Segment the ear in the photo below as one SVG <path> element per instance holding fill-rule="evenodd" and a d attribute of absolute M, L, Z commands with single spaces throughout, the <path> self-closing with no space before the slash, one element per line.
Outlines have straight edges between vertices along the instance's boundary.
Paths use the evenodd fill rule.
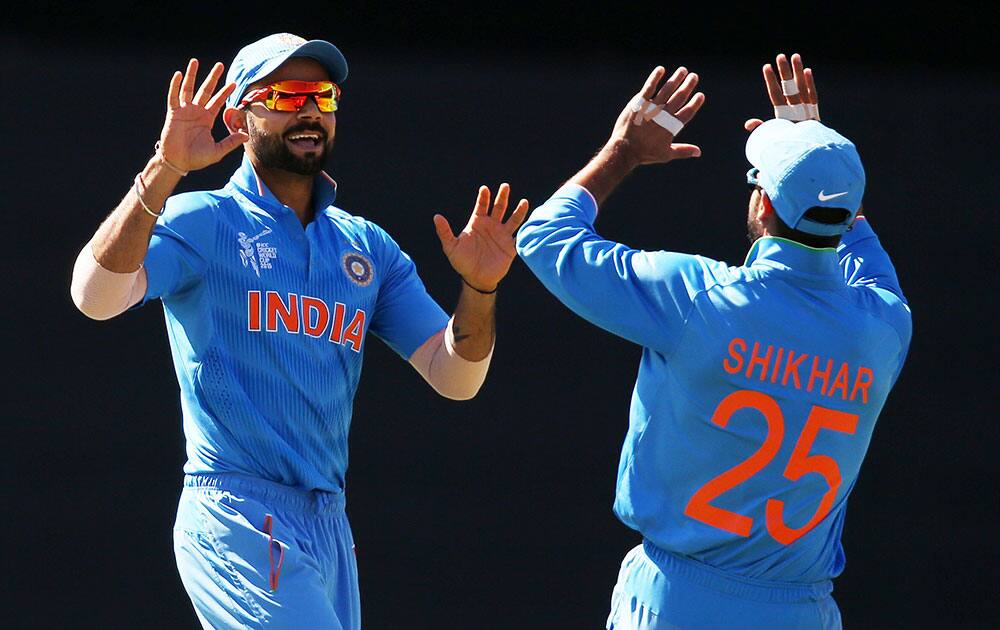
<path fill-rule="evenodd" d="M 774 216 L 775 212 L 771 201 L 767 195 L 763 190 L 760 190 L 760 202 L 757 209 L 757 216 L 756 218 L 762 222 Z"/>
<path fill-rule="evenodd" d="M 246 133 L 247 131 L 246 112 L 240 109 L 234 108 L 226 108 L 223 114 L 223 121 L 230 133 L 241 131 Z"/>

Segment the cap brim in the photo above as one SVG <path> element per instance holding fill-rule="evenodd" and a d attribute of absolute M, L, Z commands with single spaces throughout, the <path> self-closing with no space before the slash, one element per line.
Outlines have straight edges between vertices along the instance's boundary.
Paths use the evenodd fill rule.
<path fill-rule="evenodd" d="M 348 66 L 344 55 L 332 44 L 323 40 L 311 40 L 302 45 L 285 58 L 281 63 L 291 58 L 310 58 L 316 60 L 327 70 L 331 81 L 338 84 L 344 83 L 348 75 Z"/>
<path fill-rule="evenodd" d="M 784 119 L 771 119 L 758 126 L 750 135 L 746 143 L 745 150 L 746 159 L 754 166 L 760 168 L 761 164 L 761 157 L 765 148 L 773 144 L 776 138 L 780 137 L 788 128 L 794 125 L 792 121 Z"/>

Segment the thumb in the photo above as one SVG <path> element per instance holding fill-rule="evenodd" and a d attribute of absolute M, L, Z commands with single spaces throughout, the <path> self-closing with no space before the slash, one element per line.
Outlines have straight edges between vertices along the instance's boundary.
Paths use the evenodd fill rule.
<path fill-rule="evenodd" d="M 436 232 L 444 250 L 447 252 L 453 245 L 457 239 L 453 232 L 447 219 L 440 214 L 435 214 L 433 220 Z"/>
<path fill-rule="evenodd" d="M 671 148 L 673 155 L 672 159 L 679 159 L 696 158 L 701 156 L 701 149 L 695 145 L 680 143 L 682 144 L 671 144 Z"/>
<path fill-rule="evenodd" d="M 744 128 L 747 132 L 751 132 L 764 122 L 761 119 L 753 118 L 747 120 L 744 124 Z"/>
<path fill-rule="evenodd" d="M 216 143 L 216 150 L 217 158 L 220 159 L 231 152 L 235 149 L 249 140 L 249 135 L 242 131 L 237 131 L 232 133 L 227 137 Z"/>

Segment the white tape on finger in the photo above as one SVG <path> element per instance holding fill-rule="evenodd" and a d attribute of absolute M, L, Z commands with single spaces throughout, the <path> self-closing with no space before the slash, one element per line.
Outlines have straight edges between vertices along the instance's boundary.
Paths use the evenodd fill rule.
<path fill-rule="evenodd" d="M 629 103 L 629 108 L 634 112 L 639 112 L 648 101 L 640 95 L 636 95 Z"/>
<path fill-rule="evenodd" d="M 811 104 L 807 103 L 805 106 L 807 115 L 809 119 L 820 120 L 819 112 L 818 108 L 818 104 Z"/>
<path fill-rule="evenodd" d="M 684 125 L 680 120 L 667 112 L 662 110 L 651 119 L 656 123 L 675 136 L 680 132 Z"/>
<path fill-rule="evenodd" d="M 793 96 L 799 94 L 798 86 L 795 80 L 791 79 L 792 80 L 782 80 L 781 83 L 782 91 L 785 96 Z"/>
<path fill-rule="evenodd" d="M 789 120 L 796 122 L 807 120 L 809 117 L 805 104 L 797 104 L 795 105 L 778 105 L 774 107 L 775 118 Z"/>

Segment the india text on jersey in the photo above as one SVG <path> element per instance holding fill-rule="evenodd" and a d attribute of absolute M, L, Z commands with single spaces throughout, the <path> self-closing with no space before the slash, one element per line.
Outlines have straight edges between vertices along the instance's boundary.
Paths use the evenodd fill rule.
<path fill-rule="evenodd" d="M 350 321 L 345 325 L 347 309 L 345 303 L 335 302 L 331 309 L 323 299 L 292 293 L 287 293 L 287 301 L 276 291 L 266 291 L 262 296 L 262 291 L 248 291 L 247 298 L 248 331 L 261 333 L 262 329 L 267 332 L 277 332 L 279 320 L 287 333 L 302 334 L 318 338 L 325 336 L 330 342 L 348 346 L 355 352 L 360 352 L 365 334 L 366 311 L 357 308 Z"/>

